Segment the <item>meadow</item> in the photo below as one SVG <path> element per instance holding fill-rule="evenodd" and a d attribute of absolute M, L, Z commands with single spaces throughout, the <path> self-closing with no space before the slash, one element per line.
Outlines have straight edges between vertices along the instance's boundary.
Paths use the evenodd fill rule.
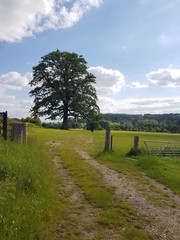
<path fill-rule="evenodd" d="M 95 158 L 103 163 L 105 163 L 119 171 L 128 171 L 137 172 L 140 176 L 139 171 L 145 172 L 148 176 L 154 179 L 163 184 L 171 189 L 180 196 L 180 158 L 176 158 L 172 157 L 168 158 L 164 158 L 156 156 L 149 156 L 146 148 L 144 142 L 145 140 L 149 140 L 169 142 L 180 142 L 180 134 L 157 133 L 131 132 L 113 131 L 110 133 L 114 136 L 113 147 L 113 152 L 108 154 L 104 154 L 99 151 L 101 146 L 103 145 L 104 137 L 99 131 L 94 138 L 95 147 L 91 150 L 91 152 Z M 133 146 L 134 136 L 139 136 L 139 146 L 143 153 L 136 157 L 132 156 L 132 158 L 127 156 L 128 153 Z"/>
<path fill-rule="evenodd" d="M 125 202 L 118 202 L 114 194 L 114 189 L 105 185 L 101 180 L 103 175 L 82 160 L 76 150 L 78 148 L 87 152 L 100 163 L 120 173 L 125 172 L 130 179 L 133 176 L 143 182 L 143 176 L 144 172 L 148 176 L 163 184 L 175 193 L 180 196 L 180 158 L 169 158 L 153 157 L 148 155 L 145 150 L 141 155 L 134 157 L 127 156 L 127 154 L 133 146 L 133 140 L 135 135 L 140 136 L 140 148 L 144 150 L 144 140 L 180 141 L 180 134 L 174 134 L 150 133 L 132 132 L 112 131 L 113 139 L 113 151 L 108 153 L 103 153 L 105 137 L 105 131 L 96 131 L 92 133 L 88 131 L 80 130 L 71 130 L 67 131 L 50 129 L 36 128 L 32 126 L 29 128 L 28 145 L 21 145 L 14 143 L 9 140 L 6 142 L 0 141 L 0 239 L 14 240 L 55 239 L 57 236 L 57 226 L 60 222 L 61 230 L 58 234 L 59 239 L 92 239 L 92 238 L 84 238 L 84 234 L 93 232 L 93 239 L 105 239 L 109 233 L 117 234 L 117 239 L 156 239 L 144 230 L 144 225 L 147 219 L 139 219 L 133 206 Z M 57 175 L 57 168 L 55 170 L 52 159 L 57 155 L 61 160 L 63 167 L 74 180 L 75 184 L 82 190 L 84 199 L 78 207 L 70 201 L 71 191 L 67 189 L 65 180 Z M 88 203 L 92 207 L 94 212 L 98 212 L 98 214 L 94 214 L 95 221 L 84 224 L 83 229 L 76 227 L 81 225 L 79 218 L 72 217 L 73 212 L 75 217 L 82 214 Z M 50 149 L 50 143 L 60 143 L 54 149 Z"/>

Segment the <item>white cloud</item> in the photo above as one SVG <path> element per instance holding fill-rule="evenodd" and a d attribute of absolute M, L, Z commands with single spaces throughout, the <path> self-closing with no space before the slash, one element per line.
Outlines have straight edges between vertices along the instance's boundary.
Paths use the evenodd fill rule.
<path fill-rule="evenodd" d="M 111 69 L 107 69 L 100 66 L 96 66 L 98 67 L 91 67 L 87 70 L 91 73 L 96 77 L 96 84 L 95 86 L 97 91 L 97 95 L 100 96 L 108 95 L 117 93 L 121 91 L 122 86 L 124 86 L 125 82 L 123 74 L 120 71 Z"/>
<path fill-rule="evenodd" d="M 9 95 L 4 92 L 0 91 L 0 101 L 5 103 L 2 104 L 5 104 L 9 101 L 14 101 L 15 100 L 15 96 L 13 95 Z"/>
<path fill-rule="evenodd" d="M 60 13 L 60 24 L 62 28 L 66 28 L 71 27 L 79 21 L 83 16 L 85 12 L 89 10 L 93 7 L 99 7 L 102 2 L 101 0 L 77 0 L 79 1 L 74 1 L 74 3 L 70 9 L 69 9 L 64 6 L 61 8 Z"/>
<path fill-rule="evenodd" d="M 129 86 L 129 87 L 139 89 L 146 88 L 150 85 L 145 84 L 141 84 L 140 82 L 132 82 Z"/>
<path fill-rule="evenodd" d="M 22 96 L 24 99 L 24 97 L 23 93 L 21 98 L 21 91 L 25 90 L 29 90 L 29 88 L 28 84 L 31 78 L 32 78 L 32 74 L 30 73 L 26 73 L 23 77 L 20 73 L 16 72 L 10 72 L 5 74 L 0 74 L 0 111 L 8 111 L 8 116 L 13 117 L 24 117 L 28 115 L 29 115 L 29 111 L 32 104 L 32 101 L 28 99 L 26 100 L 21 100 Z M 13 95 L 8 91 L 13 90 Z M 28 98 L 28 96 L 25 97 Z"/>
<path fill-rule="evenodd" d="M 21 113 L 22 118 L 23 117 L 31 115 L 30 114 L 30 110 L 33 105 L 33 100 L 29 98 L 29 99 L 17 101 L 16 107 L 14 113 L 13 111 L 13 115 L 17 114 L 18 113 L 16 112 Z"/>
<path fill-rule="evenodd" d="M 153 114 L 171 113 L 175 113 L 180 112 L 180 98 L 144 98 L 140 99 L 136 98 L 128 99 L 116 100 L 106 97 L 99 97 L 99 101 L 98 102 L 102 113 L 119 113 L 136 114 L 155 113 Z"/>
<path fill-rule="evenodd" d="M 14 97 L 13 101 L 9 99 L 8 102 L 6 99 L 6 102 L 0 99 L 0 111 L 7 111 L 10 118 L 21 118 L 26 117 L 30 115 L 30 112 L 29 112 L 32 105 L 32 101 L 31 100 L 21 101 L 20 99 L 20 101 L 15 98 Z"/>
<path fill-rule="evenodd" d="M 153 84 L 157 86 L 168 87 L 174 88 L 176 87 L 180 87 L 180 69 L 164 68 L 166 69 L 160 69 L 156 71 L 152 71 L 146 75 L 149 81 Z"/>
<path fill-rule="evenodd" d="M 18 0 L 0 0 L 0 41 L 6 41 L 11 42 L 18 41 L 25 37 L 32 36 L 36 33 L 44 31 L 48 29 L 54 29 L 71 27 L 79 21 L 87 11 L 94 7 L 98 7 L 102 4 L 102 0 L 37 0 L 26 1 Z"/>
<path fill-rule="evenodd" d="M 22 90 L 24 88 L 28 88 L 28 84 L 31 77 L 31 73 L 26 73 L 23 77 L 20 73 L 16 72 L 11 72 L 4 74 L 0 74 L 0 86 L 3 91 L 6 90 L 10 89 L 13 90 Z"/>
<path fill-rule="evenodd" d="M 17 117 L 18 118 L 26 117 L 30 115 L 30 108 L 32 107 L 33 103 L 32 99 L 23 100 L 19 100 L 16 96 L 6 94 L 0 96 L 0 111 L 5 112 L 3 111 L 7 111 L 9 117 L 13 118 Z"/>
<path fill-rule="evenodd" d="M 102 113 L 126 113 L 133 114 L 156 113 L 175 113 L 180 112 L 180 98 L 175 97 L 173 98 L 142 98 L 120 99 L 113 99 L 112 94 L 119 92 L 124 84 L 124 76 L 119 71 L 110 69 L 106 69 L 102 67 L 92 67 L 88 70 L 97 76 L 97 82 L 98 104 L 100 107 Z M 23 76 L 19 73 L 15 72 L 9 72 L 11 73 L 1 74 L 0 77 L 0 111 L 8 111 L 8 115 L 11 117 L 17 117 L 21 118 L 30 115 L 29 110 L 33 104 L 32 99 L 23 96 L 24 100 L 20 99 L 20 95 L 18 91 L 18 97 L 14 95 L 9 94 L 9 90 L 20 91 L 27 90 L 27 85 L 32 76 L 31 77 L 31 73 L 28 73 Z M 135 87 L 141 88 L 143 86 L 139 82 L 135 82 L 131 84 Z M 108 94 L 111 94 L 111 98 L 110 98 Z"/>

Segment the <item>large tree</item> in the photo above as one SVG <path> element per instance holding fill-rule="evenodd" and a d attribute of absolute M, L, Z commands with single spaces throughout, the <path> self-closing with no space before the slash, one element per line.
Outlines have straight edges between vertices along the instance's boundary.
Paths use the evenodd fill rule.
<path fill-rule="evenodd" d="M 72 117 L 76 119 L 80 118 L 87 119 L 93 114 L 99 114 L 99 108 L 96 102 L 97 98 L 96 91 L 94 87 L 95 82 L 95 76 L 88 72 L 85 59 L 80 55 L 80 56 L 75 53 L 63 52 L 58 50 L 50 53 L 41 58 L 41 60 L 37 66 L 33 67 L 33 78 L 29 85 L 33 88 L 30 92 L 30 96 L 34 96 L 34 105 L 31 110 L 34 115 L 44 116 L 48 119 L 54 120 L 58 118 L 63 119 L 62 128 L 64 129 L 68 129 L 68 118 Z"/>

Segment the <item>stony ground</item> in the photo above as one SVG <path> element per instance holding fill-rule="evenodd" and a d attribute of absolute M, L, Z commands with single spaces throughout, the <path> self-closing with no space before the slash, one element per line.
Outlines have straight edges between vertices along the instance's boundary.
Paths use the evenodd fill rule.
<path fill-rule="evenodd" d="M 91 164 L 96 170 L 100 171 L 103 177 L 102 181 L 107 185 L 115 188 L 115 194 L 120 201 L 125 201 L 131 204 L 136 208 L 139 218 L 143 217 L 149 219 L 146 224 L 146 231 L 152 233 L 157 239 L 170 240 L 180 240 L 180 198 L 169 189 L 144 175 L 145 181 L 141 182 L 136 178 L 132 176 L 130 177 L 125 174 L 117 172 L 99 163 L 91 157 L 83 150 L 76 150 L 80 157 L 89 164 Z M 71 212 L 72 219 L 76 219 L 78 224 L 76 227 L 81 233 L 81 239 L 96 239 L 95 237 L 97 233 L 95 228 L 94 231 L 88 231 L 87 226 L 95 222 L 99 212 L 98 208 L 95 208 L 87 202 L 81 189 L 75 183 L 72 175 L 69 175 L 66 169 L 64 169 L 59 156 L 54 155 L 53 161 L 58 177 L 64 180 L 64 186 L 69 193 L 69 200 L 76 209 L 83 208 L 83 211 L 79 212 Z M 104 239 L 119 239 L 118 231 L 108 231 Z M 52 150 L 61 143 L 58 142 L 56 143 L 48 143 Z M 63 230 L 60 223 L 56 234 L 59 240 L 59 235 Z"/>
<path fill-rule="evenodd" d="M 180 198 L 176 195 L 173 194 L 171 190 L 156 182 L 150 179 L 148 179 L 151 184 L 149 184 L 142 186 L 142 183 L 135 179 L 129 179 L 126 175 L 122 173 L 118 173 L 115 171 L 110 169 L 103 165 L 98 163 L 84 151 L 79 151 L 79 153 L 84 160 L 91 164 L 94 168 L 99 170 L 103 174 L 104 178 L 103 180 L 109 185 L 115 187 L 117 197 L 121 200 L 127 201 L 133 205 L 137 209 L 139 216 L 146 216 L 152 220 L 146 228 L 150 232 L 151 232 L 160 239 L 165 239 L 169 240 L 174 239 L 180 240 Z M 161 207 L 154 203 L 154 199 L 163 199 L 163 194 L 164 196 L 168 195 L 169 196 L 164 203 L 163 202 Z M 146 179 L 148 178 L 144 176 Z"/>

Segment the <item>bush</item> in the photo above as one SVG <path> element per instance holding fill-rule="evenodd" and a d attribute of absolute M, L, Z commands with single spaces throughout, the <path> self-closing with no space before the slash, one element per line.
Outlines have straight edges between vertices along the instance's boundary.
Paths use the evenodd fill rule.
<path fill-rule="evenodd" d="M 143 151 L 141 150 L 143 149 L 136 149 L 136 150 L 133 148 L 131 148 L 129 152 L 128 151 L 127 156 L 136 156 L 141 155 Z"/>
<path fill-rule="evenodd" d="M 39 117 L 37 116 L 33 118 L 28 117 L 24 119 L 23 117 L 21 120 L 22 122 L 26 122 L 34 124 L 38 126 L 41 126 L 41 122 Z"/>

